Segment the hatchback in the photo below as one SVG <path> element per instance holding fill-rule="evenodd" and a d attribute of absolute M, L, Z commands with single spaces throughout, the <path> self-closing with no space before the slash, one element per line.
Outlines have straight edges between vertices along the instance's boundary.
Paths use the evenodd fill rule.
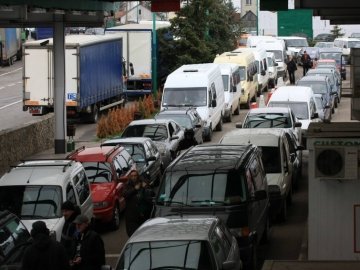
<path fill-rule="evenodd" d="M 182 109 L 171 110 L 173 109 L 164 110 L 157 114 L 154 118 L 157 119 L 171 119 L 175 121 L 184 128 L 185 136 L 181 149 L 185 149 L 191 146 L 203 143 L 204 127 L 204 122 L 198 113 L 195 108 L 186 108 Z"/>
<path fill-rule="evenodd" d="M 93 200 L 95 221 L 109 223 L 113 229 L 117 229 L 120 224 L 120 212 L 125 209 L 125 200 L 123 196 L 123 191 L 129 175 L 131 171 L 136 170 L 136 165 L 128 152 L 123 147 L 119 146 L 87 147 L 82 147 L 76 150 L 67 156 L 67 159 L 75 160 L 82 163 L 84 167 L 86 175 L 89 180 L 91 188 L 91 193 Z"/>
<path fill-rule="evenodd" d="M 222 269 L 237 270 L 242 269 L 242 263 L 240 259 L 239 247 L 235 238 L 219 218 L 215 217 L 208 217 L 204 216 L 200 217 L 183 216 L 179 217 L 153 218 L 147 221 L 133 234 L 124 247 L 121 253 L 115 269 L 141 270 L 160 269 L 188 269 L 211 270 L 218 270 Z"/>

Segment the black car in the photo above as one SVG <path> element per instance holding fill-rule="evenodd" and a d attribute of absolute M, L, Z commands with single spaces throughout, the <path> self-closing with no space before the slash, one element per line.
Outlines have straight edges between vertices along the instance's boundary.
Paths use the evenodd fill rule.
<path fill-rule="evenodd" d="M 185 134 L 185 139 L 183 142 L 182 149 L 185 149 L 191 146 L 200 144 L 204 143 L 203 142 L 204 123 L 200 116 L 195 108 L 183 108 L 185 109 L 168 110 L 164 110 L 159 113 L 155 116 L 155 119 L 171 119 L 175 121 L 184 128 Z"/>
<path fill-rule="evenodd" d="M 334 34 L 326 33 L 321 33 L 323 34 L 318 34 L 318 35 L 314 37 L 313 41 L 316 42 L 322 41 L 325 42 L 332 42 L 335 40 L 336 36 Z"/>
<path fill-rule="evenodd" d="M 22 257 L 23 257 L 25 250 L 30 244 L 30 235 L 28 231 L 17 216 L 9 211 L 5 210 L 6 211 L 0 211 L 0 269 L 20 269 Z"/>
<path fill-rule="evenodd" d="M 117 138 L 108 140 L 101 144 L 103 146 L 109 146 L 120 145 L 124 147 L 132 157 L 136 164 L 138 169 L 139 173 L 156 186 L 159 182 L 164 168 L 160 153 L 157 148 L 153 141 L 149 138 L 145 137 L 133 137 L 129 138 Z"/>
<path fill-rule="evenodd" d="M 185 151 L 175 160 L 169 166 L 164 173 L 155 202 L 155 217 L 165 217 L 173 215 L 216 215 L 226 224 L 239 241 L 240 255 L 246 269 L 255 269 L 257 246 L 261 240 L 266 241 L 268 236 L 269 222 L 269 201 L 267 180 L 261 157 L 261 151 L 254 145 L 235 145 L 214 144 L 210 145 L 197 145 Z"/>

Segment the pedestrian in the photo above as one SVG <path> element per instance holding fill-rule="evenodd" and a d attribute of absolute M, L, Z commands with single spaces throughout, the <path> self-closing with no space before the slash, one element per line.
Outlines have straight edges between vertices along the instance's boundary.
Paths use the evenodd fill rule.
<path fill-rule="evenodd" d="M 32 224 L 31 237 L 32 235 L 32 243 L 25 251 L 24 255 L 22 259 L 22 264 L 21 269 L 24 270 L 66 270 L 70 269 L 69 261 L 65 249 L 61 244 L 50 237 L 49 230 L 46 226 L 45 222 L 41 221 L 37 221 Z"/>
<path fill-rule="evenodd" d="M 306 51 L 305 50 L 301 58 L 301 61 L 303 65 L 303 76 L 305 76 L 308 70 L 308 69 L 312 67 L 312 60 L 310 56 L 308 55 Z"/>
<path fill-rule="evenodd" d="M 126 201 L 125 216 L 125 220 L 127 235 L 130 237 L 146 220 L 150 218 L 152 209 L 153 208 L 152 201 L 154 194 L 148 182 L 141 178 L 136 170 L 132 170 L 129 175 L 129 179 L 125 187 L 123 195 Z"/>
<path fill-rule="evenodd" d="M 287 72 L 288 70 L 290 84 L 295 84 L 295 72 L 297 69 L 297 65 L 295 61 L 294 60 L 293 56 L 290 56 L 290 58 L 288 62 L 287 63 Z"/>
<path fill-rule="evenodd" d="M 70 201 L 65 201 L 61 206 L 62 213 L 65 220 L 65 222 L 62 231 L 60 243 L 65 247 L 69 260 L 73 260 L 72 259 L 75 253 L 76 247 L 75 237 L 76 227 L 74 223 L 73 222 L 78 215 L 82 213 L 79 207 Z"/>
<path fill-rule="evenodd" d="M 72 269 L 77 270 L 101 270 L 101 268 L 105 263 L 105 252 L 104 243 L 102 239 L 99 234 L 94 231 L 90 228 L 89 219 L 84 215 L 80 214 L 75 218 L 74 222 L 76 226 L 77 230 L 76 243 L 76 250 L 75 255 L 72 261 Z"/>

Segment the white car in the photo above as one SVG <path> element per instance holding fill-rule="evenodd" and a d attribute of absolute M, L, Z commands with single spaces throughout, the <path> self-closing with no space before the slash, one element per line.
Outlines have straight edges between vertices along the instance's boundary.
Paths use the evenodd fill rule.
<path fill-rule="evenodd" d="M 0 210 L 9 210 L 18 216 L 29 231 L 32 229 L 32 223 L 38 220 L 43 220 L 50 231 L 51 236 L 58 241 L 60 241 L 63 226 L 65 221 L 62 215 L 61 208 L 62 203 L 68 200 L 79 206 L 82 214 L 86 215 L 91 221 L 93 217 L 93 204 L 89 184 L 83 167 L 81 163 L 70 160 L 35 160 L 23 162 L 1 177 L 0 182 Z"/>

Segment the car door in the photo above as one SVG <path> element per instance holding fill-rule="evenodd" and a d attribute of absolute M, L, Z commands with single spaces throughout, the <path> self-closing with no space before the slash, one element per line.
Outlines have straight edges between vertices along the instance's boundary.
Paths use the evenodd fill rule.
<path fill-rule="evenodd" d="M 84 170 L 79 170 L 74 176 L 72 180 L 75 187 L 75 192 L 76 204 L 81 207 L 79 208 L 81 209 L 81 213 L 85 215 L 90 219 L 93 217 L 93 204 L 91 196 L 90 186 Z"/>

